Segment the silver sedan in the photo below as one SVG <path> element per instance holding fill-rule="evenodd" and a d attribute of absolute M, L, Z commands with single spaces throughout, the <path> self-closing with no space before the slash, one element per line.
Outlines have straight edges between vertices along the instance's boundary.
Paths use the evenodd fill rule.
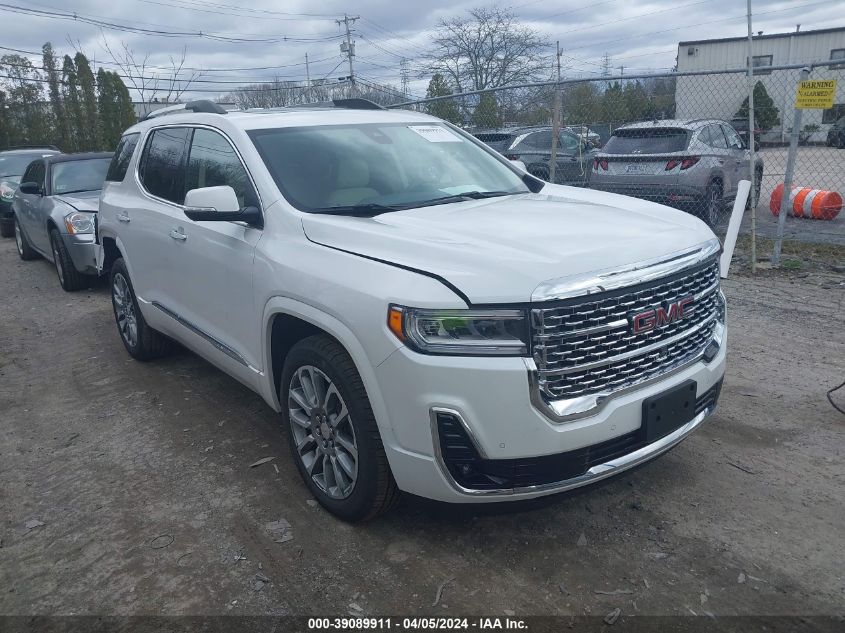
<path fill-rule="evenodd" d="M 111 161 L 112 153 L 80 153 L 42 157 L 29 164 L 22 177 L 12 205 L 16 243 L 20 257 L 26 261 L 42 256 L 54 263 L 62 289 L 69 291 L 87 288 L 96 272 L 95 220 L 99 204 L 99 195 Z"/>

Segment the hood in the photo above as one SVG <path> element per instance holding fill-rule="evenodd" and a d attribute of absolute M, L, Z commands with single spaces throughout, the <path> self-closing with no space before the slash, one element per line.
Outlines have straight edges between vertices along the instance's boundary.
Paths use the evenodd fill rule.
<path fill-rule="evenodd" d="M 524 194 L 386 213 L 372 218 L 360 218 L 312 214 L 303 217 L 303 228 L 307 237 L 316 243 L 438 275 L 462 291 L 473 304 L 528 302 L 536 288 L 545 281 L 609 269 L 653 259 L 699 245 L 715 237 L 703 222 L 683 212 L 632 198 L 589 190 L 547 185 L 541 194 Z"/>
<path fill-rule="evenodd" d="M 78 211 L 87 212 L 92 212 L 96 213 L 98 210 L 100 193 L 99 189 L 94 191 L 77 192 L 66 194 L 53 195 L 54 198 L 63 202 Z"/>

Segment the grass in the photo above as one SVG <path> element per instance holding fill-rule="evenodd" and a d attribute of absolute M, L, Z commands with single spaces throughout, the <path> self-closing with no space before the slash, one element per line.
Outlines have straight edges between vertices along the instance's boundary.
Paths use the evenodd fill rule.
<path fill-rule="evenodd" d="M 783 240 L 781 254 L 781 268 L 787 270 L 802 270 L 806 268 L 828 268 L 833 265 L 845 265 L 845 246 L 834 244 L 811 243 L 793 240 Z M 758 237 L 756 250 L 758 259 L 764 261 L 769 259 L 773 251 L 774 245 L 774 240 Z M 750 235 L 740 235 L 737 241 L 735 252 L 750 256 Z"/>

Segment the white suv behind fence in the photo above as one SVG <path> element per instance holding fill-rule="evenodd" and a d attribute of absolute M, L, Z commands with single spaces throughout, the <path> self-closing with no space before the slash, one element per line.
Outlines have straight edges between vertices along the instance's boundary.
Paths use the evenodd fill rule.
<path fill-rule="evenodd" d="M 700 425 L 716 405 L 724 369 L 726 336 L 724 299 L 719 288 L 718 242 L 705 224 L 690 215 L 641 200 L 545 183 L 528 175 L 460 129 L 424 114 L 385 110 L 354 100 L 331 107 L 227 112 L 206 101 L 159 113 L 129 129 L 121 140 L 103 190 L 98 221 L 99 267 L 110 274 L 114 313 L 122 341 L 133 358 L 146 361 L 167 352 L 171 339 L 184 344 L 261 395 L 281 416 L 295 462 L 312 493 L 323 506 L 348 521 L 369 518 L 391 507 L 401 490 L 448 502 L 499 501 L 534 497 L 578 487 L 623 471 L 667 451 Z"/>

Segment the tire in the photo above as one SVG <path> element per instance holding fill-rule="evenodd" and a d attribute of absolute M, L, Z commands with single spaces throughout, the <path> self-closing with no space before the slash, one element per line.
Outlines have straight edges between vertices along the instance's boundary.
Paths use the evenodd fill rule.
<path fill-rule="evenodd" d="M 292 455 L 300 474 L 313 495 L 324 508 L 344 521 L 357 522 L 372 519 L 390 510 L 398 501 L 400 493 L 392 476 L 376 422 L 363 384 L 351 357 L 335 340 L 325 335 L 314 335 L 295 343 L 285 359 L 279 389 L 283 424 L 286 430 Z"/>
<path fill-rule="evenodd" d="M 838 139 L 837 147 L 840 149 L 845 149 L 845 135 L 844 133 L 840 133 Z"/>
<path fill-rule="evenodd" d="M 0 237 L 8 238 L 13 237 L 15 233 L 14 228 L 14 221 L 11 219 L 0 220 Z"/>
<path fill-rule="evenodd" d="M 166 355 L 172 347 L 172 341 L 147 325 L 141 312 L 133 289 L 125 263 L 122 258 L 118 258 L 112 266 L 110 277 L 110 288 L 113 310 L 120 337 L 128 353 L 135 359 L 141 361 L 146 361 Z"/>
<path fill-rule="evenodd" d="M 713 181 L 708 185 L 699 214 L 700 218 L 712 228 L 717 226 L 722 217 L 722 185 L 717 181 Z"/>
<path fill-rule="evenodd" d="M 90 277 L 82 273 L 77 270 L 57 229 L 53 228 L 50 232 L 50 242 L 57 274 L 61 287 L 66 291 L 70 292 L 80 290 L 90 286 Z"/>
<path fill-rule="evenodd" d="M 18 252 L 21 259 L 25 261 L 28 261 L 36 259 L 40 256 L 30 244 L 25 234 L 22 230 L 18 221 L 17 216 L 15 216 L 14 223 L 14 233 Z"/>

